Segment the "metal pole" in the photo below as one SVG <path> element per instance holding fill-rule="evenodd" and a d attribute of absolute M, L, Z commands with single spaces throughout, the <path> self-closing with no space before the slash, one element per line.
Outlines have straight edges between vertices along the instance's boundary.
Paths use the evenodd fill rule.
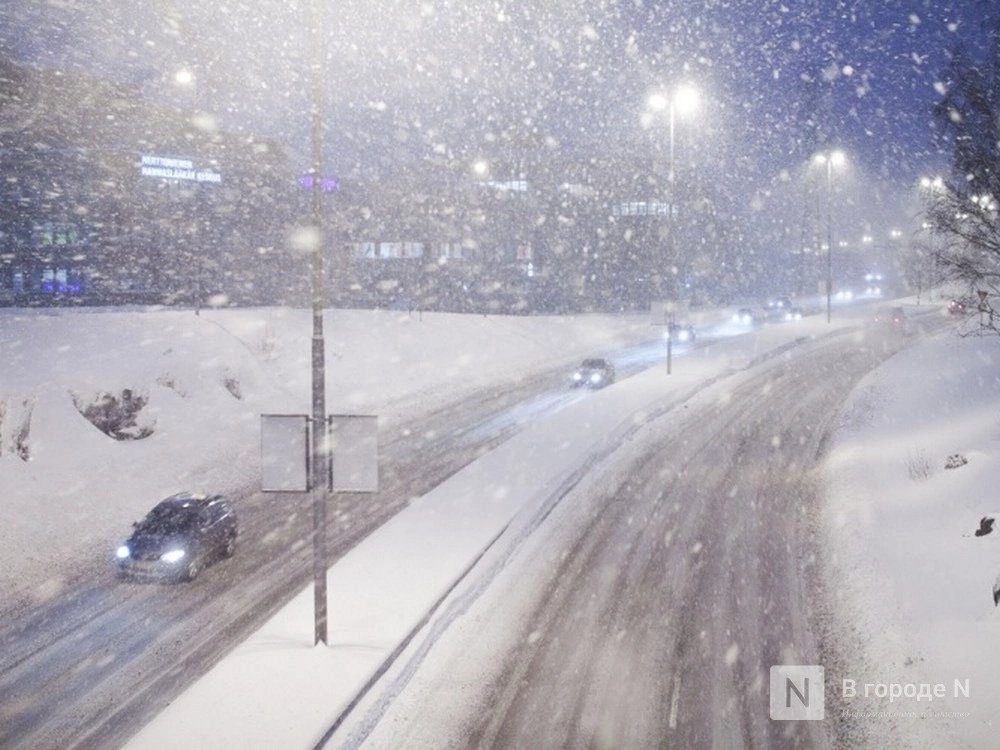
<path fill-rule="evenodd" d="M 674 318 L 672 312 L 668 319 L 667 328 L 667 373 L 669 376 L 672 372 L 672 338 Z"/>
<path fill-rule="evenodd" d="M 675 122 L 675 109 L 672 97 L 669 103 L 669 161 L 668 182 L 672 187 L 674 180 L 674 144 Z"/>
<path fill-rule="evenodd" d="M 667 255 L 665 267 L 662 272 L 670 275 L 670 265 L 673 261 L 674 255 L 674 209 L 675 157 L 675 112 L 674 95 L 671 95 L 668 105 L 669 139 L 668 167 L 667 220 L 668 235 L 667 240 Z M 674 279 L 669 276 L 668 292 L 672 301 L 676 299 L 674 284 Z"/>
<path fill-rule="evenodd" d="M 322 79 L 322 55 L 319 25 L 320 15 L 319 0 L 312 0 L 311 7 L 312 14 L 311 115 L 312 174 L 311 201 L 314 246 L 312 258 L 312 328 L 311 351 L 312 373 L 312 433 L 311 490 L 313 497 L 313 565 L 315 620 L 315 644 L 327 643 L 326 531 L 327 469 L 328 450 L 326 428 L 325 385 L 325 347 L 323 333 L 324 284 L 322 207 L 321 202 L 322 135 L 321 111 Z"/>
<path fill-rule="evenodd" d="M 827 322 L 831 323 L 832 293 L 832 161 L 833 157 L 832 152 L 826 156 L 828 197 L 827 226 L 828 231 L 827 248 L 827 276 L 826 283 L 827 305 Z"/>

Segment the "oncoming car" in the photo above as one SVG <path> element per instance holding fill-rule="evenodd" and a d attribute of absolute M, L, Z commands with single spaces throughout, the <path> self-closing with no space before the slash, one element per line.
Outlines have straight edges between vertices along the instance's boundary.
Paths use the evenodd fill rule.
<path fill-rule="evenodd" d="M 693 325 L 686 323 L 681 323 L 671 322 L 668 326 L 668 336 L 671 341 L 685 343 L 695 341 L 695 330 Z"/>
<path fill-rule="evenodd" d="M 801 308 L 795 307 L 791 307 L 785 311 L 783 319 L 786 321 L 800 320 L 803 316 Z"/>
<path fill-rule="evenodd" d="M 584 386 L 592 388 L 599 388 L 611 384 L 614 380 L 615 375 L 613 366 L 609 360 L 602 358 L 590 358 L 583 361 L 573 374 L 571 380 L 572 387 L 579 387 Z"/>
<path fill-rule="evenodd" d="M 737 310 L 732 319 L 733 323 L 744 326 L 752 326 L 755 322 L 755 315 L 752 309 L 744 307 Z"/>
<path fill-rule="evenodd" d="M 236 515 L 229 501 L 223 495 L 209 495 L 185 492 L 173 495 L 161 501 L 139 522 L 134 524 L 134 532 L 117 550 L 116 559 L 119 575 L 125 578 L 193 581 L 205 566 L 219 559 L 231 557 L 235 550 L 238 527 Z"/>

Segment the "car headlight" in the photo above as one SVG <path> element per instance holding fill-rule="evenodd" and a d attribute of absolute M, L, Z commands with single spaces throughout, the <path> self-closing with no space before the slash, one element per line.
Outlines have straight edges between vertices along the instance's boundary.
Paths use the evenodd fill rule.
<path fill-rule="evenodd" d="M 599 373 L 593 373 L 590 378 L 592 382 L 596 383 L 601 381 L 602 377 L 603 376 Z"/>
<path fill-rule="evenodd" d="M 160 561 L 170 564 L 178 563 L 185 555 L 185 550 L 181 549 L 177 549 L 166 552 L 161 556 Z"/>
<path fill-rule="evenodd" d="M 126 559 L 130 557 L 130 550 L 128 546 L 123 544 L 116 549 L 116 555 L 117 559 L 122 560 Z"/>
<path fill-rule="evenodd" d="M 578 381 L 582 380 L 583 377 L 581 373 L 578 372 L 573 374 L 572 378 L 574 381 Z"/>
<path fill-rule="evenodd" d="M 678 334 L 678 339 L 683 342 L 688 340 L 690 334 L 688 330 L 682 329 Z"/>

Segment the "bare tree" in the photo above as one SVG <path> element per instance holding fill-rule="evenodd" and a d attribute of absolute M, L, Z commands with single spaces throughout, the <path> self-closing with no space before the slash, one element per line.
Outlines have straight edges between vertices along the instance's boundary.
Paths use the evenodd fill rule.
<path fill-rule="evenodd" d="M 991 8 L 985 15 L 981 29 L 987 42 L 981 55 L 974 57 L 964 45 L 954 50 L 945 78 L 945 91 L 933 112 L 944 147 L 951 155 L 951 174 L 929 186 L 926 194 L 928 219 L 934 233 L 940 240 L 934 251 L 936 263 L 946 277 L 966 284 L 972 300 L 979 309 L 981 325 L 1000 335 L 1000 322 L 993 312 L 1000 292 L 1000 11 Z"/>

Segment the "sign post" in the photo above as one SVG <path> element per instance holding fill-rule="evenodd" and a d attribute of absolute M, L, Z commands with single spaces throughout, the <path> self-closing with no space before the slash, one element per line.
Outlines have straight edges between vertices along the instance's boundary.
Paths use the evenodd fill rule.
<path fill-rule="evenodd" d="M 672 372 L 672 347 L 675 319 L 675 314 L 677 303 L 672 300 L 664 300 L 662 301 L 654 301 L 651 305 L 651 323 L 655 326 L 661 325 L 666 327 L 666 371 L 669 376 Z"/>
<path fill-rule="evenodd" d="M 315 643 L 327 643 L 326 542 L 326 502 L 330 493 L 378 491 L 377 415 L 326 415 L 318 422 L 309 414 L 262 414 L 261 419 L 261 482 L 263 492 L 311 493 L 314 505 L 313 556 L 315 614 Z"/>

